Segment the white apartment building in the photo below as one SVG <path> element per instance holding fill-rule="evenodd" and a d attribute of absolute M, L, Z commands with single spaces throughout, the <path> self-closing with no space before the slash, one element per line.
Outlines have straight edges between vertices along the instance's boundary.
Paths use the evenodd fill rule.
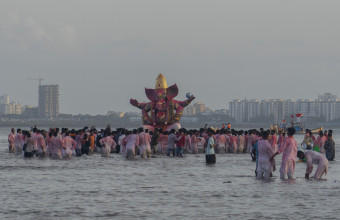
<path fill-rule="evenodd" d="M 252 100 L 245 99 L 243 100 L 239 99 L 235 99 L 229 103 L 229 112 L 230 116 L 234 118 L 236 122 L 249 122 L 253 119 L 259 117 L 269 117 L 274 119 L 274 122 L 278 123 L 285 119 L 289 119 L 291 115 L 294 115 L 298 113 L 302 113 L 306 117 L 324 117 L 327 123 L 334 120 L 340 119 L 340 99 L 338 99 L 336 95 L 332 95 L 331 93 L 326 93 L 317 97 L 319 98 L 315 100 L 309 99 L 299 99 L 295 101 L 294 99 L 265 99 L 260 101 L 256 99 L 250 99 Z"/>

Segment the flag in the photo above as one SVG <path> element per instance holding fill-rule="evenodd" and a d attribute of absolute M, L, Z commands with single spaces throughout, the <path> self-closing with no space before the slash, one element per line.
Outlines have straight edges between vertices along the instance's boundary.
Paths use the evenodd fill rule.
<path fill-rule="evenodd" d="M 303 117 L 303 114 L 299 113 L 300 114 L 296 114 L 296 117 L 301 118 Z"/>
<path fill-rule="evenodd" d="M 285 121 L 287 120 L 283 120 L 283 123 L 287 122 Z"/>
<path fill-rule="evenodd" d="M 291 118 L 294 119 L 294 115 L 292 113 Z"/>

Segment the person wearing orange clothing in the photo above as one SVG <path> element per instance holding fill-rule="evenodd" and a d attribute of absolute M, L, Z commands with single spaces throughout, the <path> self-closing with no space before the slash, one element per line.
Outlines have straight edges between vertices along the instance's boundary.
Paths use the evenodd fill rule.
<path fill-rule="evenodd" d="M 95 142 L 96 138 L 93 131 L 91 131 L 89 139 L 90 143 L 90 154 L 93 154 L 95 146 Z"/>

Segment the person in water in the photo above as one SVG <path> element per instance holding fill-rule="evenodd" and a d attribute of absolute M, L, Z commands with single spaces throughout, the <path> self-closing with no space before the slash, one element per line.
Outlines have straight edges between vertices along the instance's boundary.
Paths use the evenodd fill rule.
<path fill-rule="evenodd" d="M 283 153 L 282 157 L 282 161 L 280 171 L 280 178 L 284 180 L 287 174 L 289 179 L 293 179 L 293 177 L 295 169 L 295 163 L 297 159 L 297 142 L 294 137 L 295 132 L 296 132 L 294 128 L 290 127 L 292 128 L 288 128 L 288 137 L 283 143 L 278 150 L 271 158 L 273 161 L 276 155 Z"/>
<path fill-rule="evenodd" d="M 89 139 L 88 134 L 84 134 L 82 139 L 81 142 L 82 146 L 81 149 L 81 154 L 84 155 L 84 154 L 89 155 L 90 153 L 90 143 Z"/>
<path fill-rule="evenodd" d="M 213 136 L 214 132 L 212 129 L 208 129 L 208 138 L 206 144 L 206 163 L 209 164 L 215 164 L 216 162 L 216 157 L 214 149 L 216 145 L 215 146 L 215 141 Z"/>
<path fill-rule="evenodd" d="M 305 151 L 307 152 L 298 151 L 297 156 L 299 158 L 303 161 L 306 157 L 306 165 L 307 165 L 305 177 L 307 179 L 309 179 L 309 175 L 312 173 L 313 169 L 313 164 L 314 164 L 318 165 L 317 169 L 314 175 L 314 179 L 321 179 L 321 178 L 324 173 L 327 175 L 328 170 L 328 166 L 329 164 L 327 158 L 320 153 L 319 152 L 311 151 Z"/>
<path fill-rule="evenodd" d="M 31 134 L 28 132 L 26 136 L 26 138 L 25 143 L 23 147 L 24 155 L 25 158 L 32 158 L 34 154 L 33 155 L 34 142 L 31 137 Z"/>
<path fill-rule="evenodd" d="M 126 159 L 134 159 L 136 155 L 136 150 L 135 150 L 139 145 L 139 138 L 138 134 L 137 129 L 134 129 L 132 133 L 127 136 L 125 140 L 126 142 L 126 151 L 125 155 Z"/>
<path fill-rule="evenodd" d="M 269 132 L 265 131 L 264 130 L 262 137 L 262 141 L 261 139 L 258 143 L 258 160 L 257 175 L 257 179 L 268 179 L 273 171 L 273 159 L 271 162 L 270 158 L 274 155 L 274 151 L 270 144 L 268 140 L 269 134 Z"/>
<path fill-rule="evenodd" d="M 326 153 L 326 157 L 328 160 L 329 161 L 334 161 L 335 157 L 335 143 L 332 136 L 332 133 L 329 133 L 328 136 L 328 138 L 324 145 L 324 149 Z"/>
<path fill-rule="evenodd" d="M 15 153 L 15 129 L 13 128 L 12 127 L 11 132 L 8 137 L 8 141 L 9 145 L 8 144 L 9 152 L 10 153 Z"/>
<path fill-rule="evenodd" d="M 24 138 L 22 134 L 22 131 L 19 127 L 17 130 L 17 134 L 15 136 L 15 149 L 17 153 L 17 154 L 21 154 L 23 145 L 24 143 Z"/>
<path fill-rule="evenodd" d="M 167 154 L 168 158 L 170 156 L 170 152 L 172 152 L 172 153 L 175 158 L 175 151 L 176 143 L 178 140 L 175 134 L 175 130 L 173 128 L 170 132 L 170 135 L 168 137 L 167 143 L 168 141 L 167 148 Z"/>

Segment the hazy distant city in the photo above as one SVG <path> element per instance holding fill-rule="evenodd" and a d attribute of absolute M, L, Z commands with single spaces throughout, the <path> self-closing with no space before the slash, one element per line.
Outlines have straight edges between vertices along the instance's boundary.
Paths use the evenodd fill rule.
<path fill-rule="evenodd" d="M 285 121 L 290 122 L 291 116 L 300 113 L 304 115 L 304 121 L 310 124 L 335 123 L 340 122 L 340 100 L 337 96 L 330 93 L 320 95 L 315 99 L 261 99 L 235 99 L 226 105 L 226 109 L 213 110 L 201 102 L 196 102 L 190 105 L 185 109 L 185 113 L 181 121 L 185 125 L 201 125 L 206 123 L 216 125 L 231 122 L 237 124 L 264 124 L 281 123 Z M 0 96 L 0 110 L 1 126 L 16 124 L 42 123 L 48 125 L 59 122 L 62 123 L 68 122 L 68 125 L 79 124 L 79 126 L 89 124 L 104 124 L 111 123 L 120 126 L 135 126 L 141 124 L 141 112 L 126 112 L 108 111 L 106 115 L 85 115 L 81 114 L 75 115 L 59 112 L 59 85 L 42 85 L 40 81 L 39 87 L 38 100 L 38 106 L 23 105 L 10 99 L 10 96 L 6 95 Z"/>

